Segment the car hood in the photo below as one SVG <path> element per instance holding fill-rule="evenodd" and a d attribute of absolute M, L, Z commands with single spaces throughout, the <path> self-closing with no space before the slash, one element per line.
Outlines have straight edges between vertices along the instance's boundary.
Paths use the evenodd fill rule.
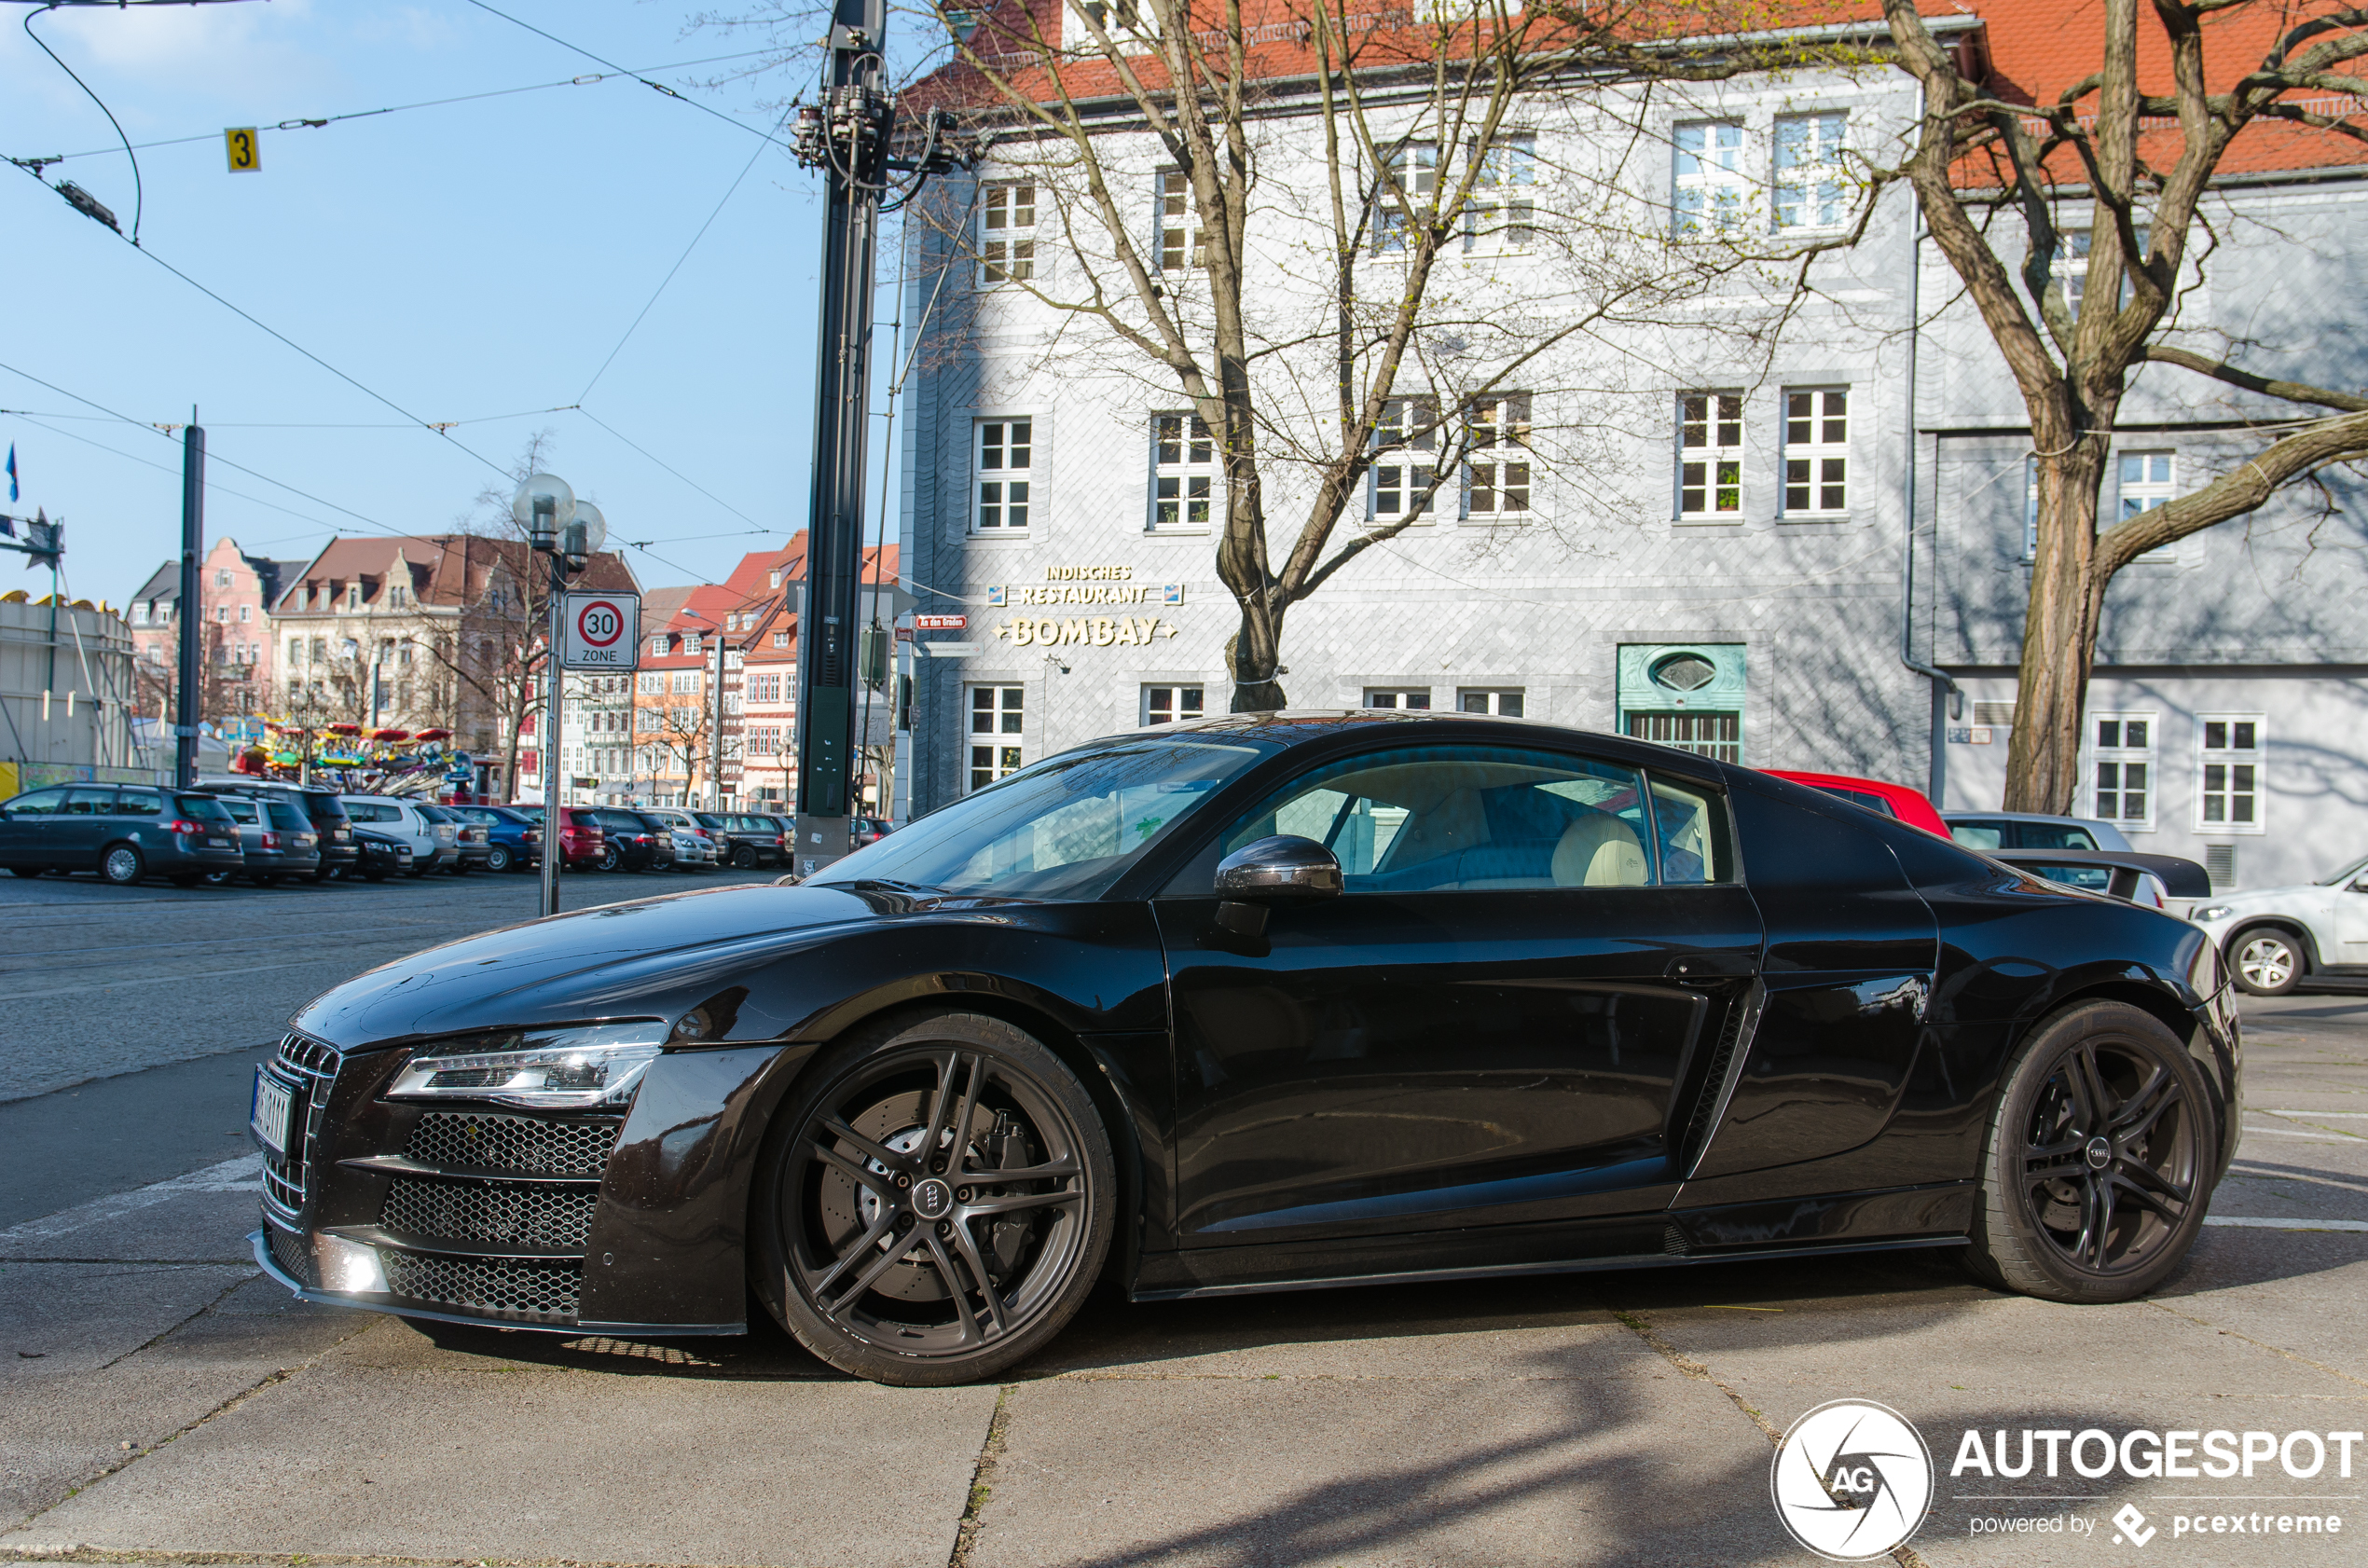
<path fill-rule="evenodd" d="M 627 1018 L 680 1016 L 751 967 L 829 939 L 836 931 L 881 918 L 892 902 L 832 888 L 765 885 L 690 892 L 597 907 L 490 930 L 379 966 L 321 995 L 292 1016 L 291 1026 L 350 1052 L 455 1031 Z"/>

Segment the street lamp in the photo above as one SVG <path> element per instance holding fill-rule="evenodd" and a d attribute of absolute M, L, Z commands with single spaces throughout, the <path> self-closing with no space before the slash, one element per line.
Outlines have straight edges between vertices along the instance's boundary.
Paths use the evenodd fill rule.
<path fill-rule="evenodd" d="M 513 496 L 513 516 L 533 549 L 550 557 L 550 585 L 547 607 L 545 731 L 542 739 L 543 786 L 544 815 L 541 887 L 543 915 L 556 915 L 558 910 L 558 874 L 562 859 L 558 795 L 559 740 L 562 729 L 562 598 L 569 576 L 583 571 L 605 543 L 605 519 L 597 505 L 578 500 L 566 480 L 539 472 L 525 478 Z"/>

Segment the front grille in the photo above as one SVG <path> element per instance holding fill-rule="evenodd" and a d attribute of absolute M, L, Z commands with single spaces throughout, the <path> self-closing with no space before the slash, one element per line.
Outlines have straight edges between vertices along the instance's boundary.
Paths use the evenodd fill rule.
<path fill-rule="evenodd" d="M 581 1285 L 581 1264 L 517 1262 L 414 1255 L 383 1248 L 380 1255 L 392 1295 L 425 1303 L 475 1311 L 545 1318 L 572 1318 L 577 1314 Z"/>
<path fill-rule="evenodd" d="M 431 1112 L 421 1117 L 406 1146 L 406 1157 L 420 1163 L 448 1168 L 480 1169 L 532 1175 L 598 1176 L 604 1173 L 618 1135 L 617 1122 L 552 1121 L 525 1116 L 481 1113 Z"/>
<path fill-rule="evenodd" d="M 280 1040 L 272 1064 L 279 1077 L 290 1083 L 293 1100 L 289 1126 L 289 1149 L 278 1156 L 266 1149 L 264 1158 L 264 1190 L 268 1204 L 292 1218 L 299 1215 L 305 1205 L 315 1143 L 324 1120 L 328 1098 L 343 1061 L 340 1052 L 291 1032 Z"/>
<path fill-rule="evenodd" d="M 317 1288 L 318 1283 L 313 1258 L 302 1236 L 268 1224 L 265 1228 L 273 1260 L 287 1273 L 308 1288 Z"/>
<path fill-rule="evenodd" d="M 599 1194 L 590 1187 L 438 1180 L 404 1177 L 391 1183 L 379 1221 L 386 1229 L 405 1236 L 489 1243 L 580 1252 L 584 1249 Z"/>

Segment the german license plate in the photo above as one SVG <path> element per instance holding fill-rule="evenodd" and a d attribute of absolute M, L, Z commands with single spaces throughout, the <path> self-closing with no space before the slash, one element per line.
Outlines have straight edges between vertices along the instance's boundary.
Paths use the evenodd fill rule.
<path fill-rule="evenodd" d="M 275 1153 L 285 1153 L 292 1110 L 292 1095 L 286 1086 L 258 1067 L 251 1108 L 251 1128 L 257 1139 Z"/>
<path fill-rule="evenodd" d="M 223 848 L 231 847 L 231 841 L 224 837 L 209 837 L 207 843 L 210 847 Z"/>

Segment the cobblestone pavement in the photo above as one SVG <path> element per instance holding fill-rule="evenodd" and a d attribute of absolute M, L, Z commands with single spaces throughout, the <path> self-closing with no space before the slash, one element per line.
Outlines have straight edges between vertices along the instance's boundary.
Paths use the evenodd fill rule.
<path fill-rule="evenodd" d="M 107 1190 L 0 1229 L 0 1554 L 39 1561 L 967 1564 L 1811 1564 L 1779 1527 L 1769 1496 L 1772 1436 L 1827 1399 L 1873 1398 L 1908 1417 L 1939 1463 L 1932 1510 L 1903 1562 L 2333 1564 L 2359 1561 L 2368 1442 L 2306 1479 L 2269 1462 L 2229 1480 L 1950 1474 L 1965 1433 L 2021 1430 L 2337 1432 L 2368 1429 L 2368 997 L 2307 995 L 2251 1007 L 2246 1145 L 2189 1265 L 2147 1301 L 2084 1310 L 2000 1295 L 1973 1285 L 1941 1254 L 1334 1291 L 1149 1305 L 1099 1300 L 1040 1357 L 998 1386 L 905 1392 L 841 1380 L 769 1328 L 733 1340 L 634 1342 L 434 1326 L 297 1304 L 255 1273 L 241 1237 L 255 1223 L 254 1157 L 239 1151 L 128 1191 Z M 103 943 L 99 917 L 19 974 L 81 974 L 110 1007 L 136 996 L 131 1036 L 208 1034 L 250 1042 L 285 1010 L 262 978 L 223 984 L 200 953 L 272 957 L 281 942 L 221 910 L 283 926 L 292 944 L 348 919 L 388 956 L 532 895 L 521 881 L 212 901 L 159 896 L 139 906 L 157 942 L 191 942 L 179 983 L 114 991 L 124 968 L 65 961 Z M 2341 1519 L 2336 1535 L 2210 1534 L 2210 1517 Z M 33 1043 L 71 1061 L 45 1018 Z"/>

